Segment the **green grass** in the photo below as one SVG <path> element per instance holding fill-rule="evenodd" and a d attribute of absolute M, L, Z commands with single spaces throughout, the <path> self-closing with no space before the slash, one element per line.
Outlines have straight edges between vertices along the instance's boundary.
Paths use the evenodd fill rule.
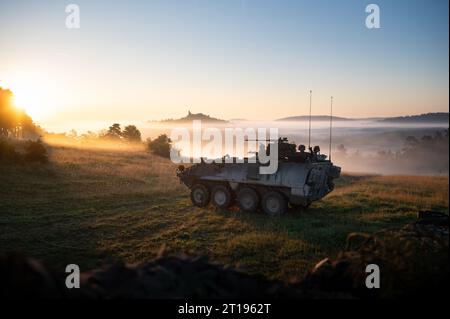
<path fill-rule="evenodd" d="M 223 211 L 211 207 L 202 209 L 191 206 L 188 190 L 175 178 L 175 165 L 167 160 L 150 155 L 138 150 L 99 150 L 52 146 L 50 156 L 50 163 L 46 165 L 28 165 L 0 166 L 0 252 L 17 250 L 61 268 L 69 263 L 77 263 L 83 271 L 119 259 L 129 262 L 142 262 L 153 258 L 164 243 L 170 252 L 186 251 L 196 254 L 204 254 L 221 263 L 240 267 L 252 273 L 261 273 L 268 277 L 286 280 L 301 276 L 323 257 L 332 256 L 345 246 L 346 236 L 351 232 L 373 232 L 381 229 L 398 227 L 414 219 L 419 209 L 433 209 L 448 212 L 448 177 L 380 176 L 357 176 L 345 175 L 338 180 L 335 191 L 303 213 L 292 212 L 281 218 L 270 218 L 260 213 L 246 214 L 234 209 Z"/>

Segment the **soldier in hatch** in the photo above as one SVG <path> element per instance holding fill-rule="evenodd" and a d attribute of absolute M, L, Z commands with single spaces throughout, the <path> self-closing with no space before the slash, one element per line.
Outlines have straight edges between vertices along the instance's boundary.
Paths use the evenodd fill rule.
<path fill-rule="evenodd" d="M 306 148 L 305 145 L 301 144 L 300 144 L 298 148 L 299 152 L 298 156 L 300 160 L 300 162 L 305 162 L 309 160 L 310 156 L 311 155 L 305 152 Z"/>

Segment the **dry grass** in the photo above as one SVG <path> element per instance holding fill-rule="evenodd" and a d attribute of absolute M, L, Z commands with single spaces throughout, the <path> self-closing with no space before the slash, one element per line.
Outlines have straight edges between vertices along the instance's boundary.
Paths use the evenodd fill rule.
<path fill-rule="evenodd" d="M 164 243 L 172 251 L 189 251 L 210 256 L 220 262 L 242 267 L 253 273 L 260 273 L 272 278 L 286 279 L 302 275 L 321 258 L 334 254 L 344 246 L 347 233 L 355 231 L 371 232 L 388 227 L 397 227 L 415 218 L 416 212 L 421 209 L 433 209 L 448 212 L 448 179 L 443 177 L 385 176 L 343 176 L 339 181 L 335 191 L 323 200 L 314 204 L 304 213 L 290 213 L 284 217 L 275 219 L 259 214 L 244 214 L 234 209 L 222 211 L 210 207 L 205 209 L 195 208 L 190 203 L 188 190 L 178 182 L 175 176 L 176 165 L 167 160 L 146 153 L 140 149 L 124 149 L 120 150 L 72 147 L 59 145 L 51 147 L 49 164 L 45 166 L 34 165 L 0 166 L 0 251 L 19 250 L 60 267 L 70 263 L 77 263 L 84 269 L 97 266 L 117 258 L 130 262 L 139 262 L 152 258 Z"/>

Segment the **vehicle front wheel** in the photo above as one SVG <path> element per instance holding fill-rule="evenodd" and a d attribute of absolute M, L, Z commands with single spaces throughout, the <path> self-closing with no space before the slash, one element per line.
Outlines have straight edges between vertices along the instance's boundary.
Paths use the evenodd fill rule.
<path fill-rule="evenodd" d="M 259 197 L 255 190 L 246 187 L 239 190 L 238 195 L 238 201 L 240 209 L 245 212 L 253 212 L 257 210 L 259 202 Z"/>
<path fill-rule="evenodd" d="M 208 205 L 210 198 L 210 194 L 208 189 L 205 185 L 201 184 L 197 184 L 192 187 L 191 192 L 191 200 L 194 205 L 200 207 L 204 207 Z"/>
<path fill-rule="evenodd" d="M 265 213 L 271 216 L 278 216 L 284 214 L 287 210 L 287 201 L 284 196 L 280 193 L 275 191 L 270 191 L 265 194 L 264 195 L 262 201 L 262 207 Z"/>
<path fill-rule="evenodd" d="M 213 187 L 212 194 L 212 201 L 215 206 L 219 208 L 227 208 L 231 205 L 232 197 L 230 190 L 225 186 L 221 185 L 220 185 Z"/>

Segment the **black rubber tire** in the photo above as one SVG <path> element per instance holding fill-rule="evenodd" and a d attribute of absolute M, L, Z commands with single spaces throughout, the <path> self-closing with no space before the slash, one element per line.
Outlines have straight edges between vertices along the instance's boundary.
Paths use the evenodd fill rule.
<path fill-rule="evenodd" d="M 279 216 L 284 214 L 287 210 L 288 204 L 286 199 L 281 193 L 274 191 L 270 191 L 266 193 L 263 196 L 261 203 L 262 208 L 265 213 L 271 216 Z"/>
<path fill-rule="evenodd" d="M 204 207 L 208 205 L 210 200 L 210 194 L 209 190 L 205 185 L 201 184 L 195 184 L 191 189 L 191 193 L 190 197 L 193 204 L 198 207 Z"/>
<path fill-rule="evenodd" d="M 219 208 L 228 208 L 231 204 L 232 200 L 232 196 L 231 192 L 226 186 L 222 185 L 218 185 L 214 187 L 213 188 L 211 194 L 211 200 L 214 205 L 215 206 Z"/>
<path fill-rule="evenodd" d="M 244 187 L 239 190 L 238 194 L 238 198 L 237 198 L 240 209 L 245 212 L 254 212 L 258 209 L 259 203 L 259 197 L 257 192 L 251 188 L 247 187 Z"/>

